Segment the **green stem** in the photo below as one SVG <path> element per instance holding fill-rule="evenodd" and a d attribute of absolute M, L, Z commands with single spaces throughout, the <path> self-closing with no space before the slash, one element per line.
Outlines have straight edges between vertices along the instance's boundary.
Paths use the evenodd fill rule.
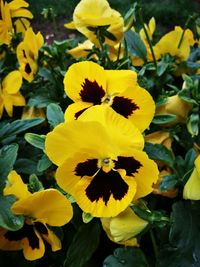
<path fill-rule="evenodd" d="M 97 29 L 96 36 L 97 34 L 97 38 L 99 42 L 100 47 L 103 53 L 103 54 L 105 57 L 108 63 L 109 62 L 110 64 L 110 59 L 107 53 L 107 51 L 105 51 L 105 48 L 102 41 L 101 30 Z M 104 62 L 102 62 L 104 66 L 105 59 L 104 61 L 104 59 L 100 59 Z"/>
<path fill-rule="evenodd" d="M 156 260 L 158 256 L 158 247 L 157 246 L 155 237 L 152 229 L 149 230 L 152 243 L 155 256 Z"/>
<path fill-rule="evenodd" d="M 157 71 L 157 63 L 153 48 L 152 43 L 149 37 L 148 33 L 144 24 L 144 22 L 142 14 L 142 10 L 143 9 L 139 8 L 139 16 L 142 26 L 144 30 L 145 35 L 150 48 L 151 53 L 152 55 L 155 68 Z"/>
<path fill-rule="evenodd" d="M 190 22 L 193 18 L 194 17 L 190 15 L 187 20 L 184 26 L 182 34 L 180 40 L 178 44 L 178 48 L 180 48 L 181 45 L 184 37 L 185 32 Z"/>

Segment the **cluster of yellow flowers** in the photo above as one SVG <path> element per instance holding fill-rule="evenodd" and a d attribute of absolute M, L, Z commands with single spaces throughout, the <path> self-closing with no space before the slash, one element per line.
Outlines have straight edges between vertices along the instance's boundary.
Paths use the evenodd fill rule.
<path fill-rule="evenodd" d="M 7 183 L 3 192 L 4 196 L 14 195 L 16 199 L 11 208 L 14 215 L 24 216 L 24 224 L 22 228 L 16 231 L 0 228 L 0 249 L 11 251 L 22 250 L 25 258 L 29 260 L 35 260 L 41 258 L 45 252 L 45 241 L 51 246 L 52 252 L 61 249 L 61 241 L 51 228 L 63 226 L 73 218 L 73 208 L 66 195 L 74 199 L 82 211 L 92 217 L 100 218 L 104 230 L 112 241 L 130 246 L 137 246 L 136 235 L 142 231 L 150 222 L 139 217 L 131 207 L 142 198 L 152 193 L 173 197 L 177 195 L 177 190 L 159 192 L 159 186 L 163 177 L 172 174 L 172 169 L 160 162 L 153 161 L 144 150 L 145 141 L 154 144 L 161 144 L 173 153 L 171 146 L 172 140 L 168 129 L 173 125 L 185 122 L 192 108 L 192 104 L 185 101 L 177 95 L 168 96 L 165 102 L 156 107 L 154 100 L 150 93 L 139 85 L 136 68 L 150 62 L 161 60 L 162 56 L 168 54 L 174 58 L 177 65 L 189 58 L 191 46 L 200 46 L 199 40 L 195 40 L 190 30 L 177 27 L 172 31 L 163 36 L 155 45 L 151 46 L 148 40 L 153 41 L 153 36 L 156 26 L 154 18 L 138 33 L 146 49 L 146 62 L 137 55 L 129 54 L 131 69 L 107 69 L 102 66 L 98 56 L 94 53 L 90 62 L 87 57 L 94 47 L 101 50 L 108 47 L 110 61 L 115 61 L 123 58 L 125 49 L 122 42 L 127 28 L 120 13 L 111 8 L 106 0 L 81 0 L 74 10 L 72 22 L 64 25 L 68 28 L 77 30 L 87 38 L 85 42 L 67 51 L 71 55 L 77 59 L 81 57 L 85 60 L 72 64 L 65 73 L 63 82 L 65 95 L 73 102 L 66 109 L 64 115 L 64 122 L 59 124 L 50 132 L 46 135 L 44 152 L 50 161 L 57 166 L 54 177 L 59 189 L 42 189 L 37 192 L 30 192 L 28 186 L 16 171 L 12 170 L 8 176 Z M 13 117 L 13 106 L 26 106 L 26 99 L 20 92 L 24 78 L 29 84 L 33 81 L 38 70 L 38 63 L 39 51 L 45 42 L 40 32 L 35 34 L 28 20 L 32 18 L 31 12 L 27 10 L 28 3 L 23 0 L 13 0 L 9 3 L 1 0 L 0 19 L 0 45 L 12 47 L 12 37 L 20 32 L 21 40 L 16 48 L 17 66 L 3 77 L 0 83 L 0 120 L 5 109 L 9 117 Z M 200 156 L 196 157 L 194 170 L 184 187 L 183 194 L 184 199 L 200 200 Z M 164 124 L 165 130 L 154 131 L 147 135 L 144 131 L 148 129 L 155 115 L 175 115 L 176 119 L 169 123 Z M 135 32 L 135 28 L 131 27 L 130 31 Z M 186 89 L 184 83 L 182 87 L 182 91 Z"/>
<path fill-rule="evenodd" d="M 32 19 L 33 17 L 32 13 L 26 9 L 29 5 L 28 3 L 23 0 L 14 0 L 8 3 L 1 0 L 1 5 L 0 14 L 1 18 L 0 23 L 0 46 L 4 45 L 11 46 L 12 37 L 19 33 L 22 33 L 23 40 L 19 44 L 16 49 L 16 52 L 19 65 L 19 70 L 12 71 L 4 78 L 0 84 L 0 118 L 2 117 L 4 108 L 9 116 L 12 117 L 13 113 L 13 106 L 25 106 L 25 99 L 19 91 L 22 85 L 22 77 L 29 82 L 33 80 L 38 68 L 37 63 L 38 56 L 38 52 L 44 43 L 43 37 L 40 32 L 35 34 L 31 28 L 29 19 Z M 2 50 L 1 58 L 5 58 L 6 54 L 5 50 Z"/>

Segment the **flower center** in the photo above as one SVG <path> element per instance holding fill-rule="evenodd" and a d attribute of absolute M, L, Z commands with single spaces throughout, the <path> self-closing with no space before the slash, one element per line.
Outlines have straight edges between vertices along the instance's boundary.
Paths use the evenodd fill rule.
<path fill-rule="evenodd" d="M 107 105 L 111 106 L 113 102 L 113 100 L 112 96 L 108 95 L 105 95 L 102 99 L 101 103 L 102 102 L 104 104 L 109 104 Z"/>
<path fill-rule="evenodd" d="M 114 163 L 112 159 L 108 158 L 102 158 L 104 159 L 100 159 L 98 162 L 99 169 L 100 168 L 102 168 L 103 171 L 107 173 L 114 168 Z"/>

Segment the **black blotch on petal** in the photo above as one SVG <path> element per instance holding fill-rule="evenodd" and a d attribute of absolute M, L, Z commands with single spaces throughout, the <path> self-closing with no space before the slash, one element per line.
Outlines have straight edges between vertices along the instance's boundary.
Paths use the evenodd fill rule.
<path fill-rule="evenodd" d="M 20 229 L 16 231 L 10 231 L 6 232 L 4 236 L 7 240 L 12 241 L 19 241 L 26 237 L 28 238 L 29 244 L 32 249 L 40 248 L 39 247 L 39 240 L 34 230 L 33 225 L 24 224 L 24 226 Z"/>
<path fill-rule="evenodd" d="M 84 176 L 92 176 L 96 173 L 98 169 L 97 164 L 98 163 L 97 159 L 88 159 L 87 161 L 79 163 L 78 164 L 75 169 L 75 175 L 83 177 Z"/>
<path fill-rule="evenodd" d="M 135 173 L 138 173 L 139 168 L 142 167 L 142 164 L 138 161 L 132 157 L 125 157 L 119 156 L 117 161 L 115 163 L 115 169 L 124 169 L 126 170 L 126 174 L 129 176 L 134 176 Z"/>
<path fill-rule="evenodd" d="M 101 198 L 102 198 L 106 206 L 109 200 L 111 195 L 113 195 L 114 199 L 117 200 L 121 200 L 125 196 L 128 191 L 128 186 L 121 177 L 119 173 L 117 171 L 111 170 L 111 171 L 107 173 L 105 172 L 101 169 L 95 176 L 88 187 L 86 189 L 86 194 L 88 198 L 89 198 L 91 202 L 97 201 Z"/>
<path fill-rule="evenodd" d="M 48 231 L 46 227 L 43 223 L 39 222 L 35 222 L 34 225 L 37 231 L 41 234 L 47 235 L 48 233 Z"/>
<path fill-rule="evenodd" d="M 139 106 L 133 102 L 131 101 L 133 100 L 123 97 L 119 97 L 115 96 L 113 100 L 112 107 L 116 112 L 120 114 L 126 118 L 132 114 L 135 110 L 139 109 Z"/>
<path fill-rule="evenodd" d="M 101 104 L 101 100 L 104 95 L 105 95 L 105 91 L 103 89 L 101 85 L 100 87 L 96 81 L 93 81 L 93 82 L 87 79 L 86 78 L 83 84 L 82 83 L 82 88 L 83 88 L 80 92 L 80 96 L 83 102 L 89 102 L 94 104 L 95 105 Z"/>
<path fill-rule="evenodd" d="M 32 73 L 31 72 L 31 68 L 29 64 L 30 63 L 26 63 L 25 68 L 25 72 L 28 74 Z"/>
<path fill-rule="evenodd" d="M 79 119 L 78 118 L 84 111 L 88 109 L 89 108 L 85 108 L 75 113 L 75 119 Z"/>

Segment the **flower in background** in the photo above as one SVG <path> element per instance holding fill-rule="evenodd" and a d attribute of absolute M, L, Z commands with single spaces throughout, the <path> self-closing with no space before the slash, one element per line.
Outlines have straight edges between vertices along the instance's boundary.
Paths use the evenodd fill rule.
<path fill-rule="evenodd" d="M 150 47 L 148 42 L 143 28 L 142 28 L 139 33 L 140 37 L 144 44 L 146 48 L 147 53 L 146 57 L 147 61 L 152 61 L 153 59 L 152 53 L 151 52 Z M 153 35 L 155 31 L 156 27 L 156 24 L 155 19 L 156 18 L 152 17 L 149 22 L 147 26 L 147 24 L 144 24 L 144 26 L 148 34 L 150 41 L 154 40 L 153 39 Z M 131 57 L 132 63 L 135 66 L 140 66 L 144 64 L 144 61 L 140 58 L 134 55 L 134 56 Z M 157 54 L 155 49 L 154 52 L 156 60 L 160 59 L 159 58 L 158 52 Z"/>
<path fill-rule="evenodd" d="M 162 162 L 158 160 L 154 161 L 157 163 L 159 171 L 159 178 L 156 184 L 153 185 L 153 194 L 156 194 L 171 198 L 172 198 L 176 197 L 178 192 L 177 188 L 168 189 L 164 190 L 160 190 L 160 187 L 162 183 L 166 176 L 169 176 L 173 174 L 173 170 L 168 166 Z M 173 140 L 169 132 L 165 131 L 156 131 L 145 136 L 145 141 L 150 143 L 153 144 L 158 144 L 162 145 L 172 152 L 173 153 L 171 145 Z"/>
<path fill-rule="evenodd" d="M 11 171 L 8 177 L 8 183 L 4 191 L 4 195 L 15 195 L 17 199 L 11 208 L 12 212 L 17 215 L 23 215 L 25 218 L 25 222 L 22 228 L 16 231 L 9 231 L 0 227 L 0 249 L 11 251 L 23 250 L 24 257 L 28 260 L 35 260 L 40 258 L 44 255 L 45 249 L 44 241 L 48 243 L 54 252 L 61 249 L 61 243 L 59 239 L 49 227 L 50 226 L 62 226 L 69 222 L 72 217 L 72 209 L 71 205 L 64 195 L 63 195 L 58 191 L 54 189 L 48 189 L 33 193 L 30 193 L 19 175 L 15 171 Z"/>
<path fill-rule="evenodd" d="M 134 135 L 132 132 L 133 128 L 129 121 L 112 111 L 111 114 L 107 108 L 107 111 L 99 110 L 89 119 L 90 114 L 84 115 L 80 120 L 72 121 L 60 124 L 51 132 L 46 136 L 45 146 L 46 152 L 51 161 L 58 166 L 56 173 L 56 180 L 59 186 L 74 197 L 81 209 L 95 217 L 110 217 L 115 216 L 127 208 L 133 199 L 137 199 L 151 193 L 153 189 L 152 185 L 158 180 L 158 171 L 155 162 L 150 160 L 145 152 L 141 151 L 143 144 L 141 134 L 138 130 L 134 130 Z M 136 141 L 132 141 L 133 135 Z M 95 122 L 95 116 L 97 116 L 97 120 Z"/>
<path fill-rule="evenodd" d="M 100 34 L 102 39 L 103 38 L 102 42 L 108 44 L 112 46 L 122 41 L 123 36 L 123 32 L 124 22 L 122 17 L 120 13 L 110 7 L 108 2 L 105 0 L 95 0 L 97 1 L 89 0 L 81 0 L 74 10 L 73 17 L 73 23 L 65 24 L 65 27 L 69 27 L 70 29 L 75 28 L 89 39 L 93 43 L 97 46 L 99 46 L 99 38 Z"/>
<path fill-rule="evenodd" d="M 182 30 L 181 27 L 175 27 L 175 29 L 166 34 L 158 41 L 154 47 L 154 51 L 155 50 L 157 54 L 161 56 L 165 54 L 169 54 L 174 57 L 178 63 L 182 62 L 187 60 L 190 54 L 190 48 L 191 42 L 189 29 L 185 35 L 185 32 L 182 39 L 183 28 Z"/>
<path fill-rule="evenodd" d="M 9 6 L 7 2 L 3 3 L 5 2 L 2 0 L 1 0 L 0 5 L 1 3 L 0 12 L 0 45 L 4 44 L 9 45 L 11 41 L 13 32 L 11 16 Z"/>
<path fill-rule="evenodd" d="M 134 237 L 136 236 L 147 227 L 148 223 L 148 222 L 138 217 L 130 207 L 129 207 L 121 213 L 115 217 L 109 218 L 101 218 L 102 227 L 106 233 L 110 240 L 116 243 L 127 246 L 138 246 L 137 241 L 138 240 Z"/>
<path fill-rule="evenodd" d="M 91 51 L 94 45 L 91 41 L 87 40 L 82 43 L 79 43 L 78 46 L 67 51 L 67 53 L 68 53 L 74 57 L 77 58 L 83 57 L 87 57 Z"/>
<path fill-rule="evenodd" d="M 64 84 L 65 91 L 69 98 L 71 98 L 75 103 L 69 105 L 65 113 L 65 119 L 68 121 L 76 119 L 88 108 L 94 105 L 109 105 L 119 114 L 129 119 L 142 131 L 148 127 L 154 115 L 155 109 L 155 104 L 150 94 L 144 89 L 139 86 L 137 82 L 137 76 L 136 72 L 129 70 L 104 70 L 104 68 L 93 62 L 87 61 L 72 64 L 65 75 Z"/>
<path fill-rule="evenodd" d="M 176 117 L 173 121 L 169 123 L 163 124 L 165 126 L 170 126 L 179 123 L 185 123 L 189 113 L 192 107 L 192 104 L 187 102 L 182 99 L 177 95 L 173 95 L 175 96 L 169 96 L 164 104 L 161 105 L 156 108 L 156 115 L 167 114 L 171 114 L 176 116 Z"/>
<path fill-rule="evenodd" d="M 183 194 L 183 198 L 185 199 L 196 200 L 200 200 L 200 155 L 198 155 L 194 163 L 195 165 L 194 169 L 191 175 L 186 183 L 184 187 Z"/>
<path fill-rule="evenodd" d="M 13 106 L 25 106 L 25 100 L 24 98 L 19 91 L 22 85 L 22 76 L 20 72 L 16 70 L 11 72 L 3 79 L 3 80 L 0 84 L 0 118 L 1 118 L 3 114 L 3 110 L 5 109 L 8 115 L 11 117 L 13 116 Z"/>
<path fill-rule="evenodd" d="M 44 42 L 44 40 L 42 35 L 39 31 L 36 35 L 33 31 L 32 28 L 28 28 L 28 29 L 25 33 L 24 40 L 17 46 L 17 50 L 16 50 L 19 63 L 20 66 L 19 69 L 22 74 L 23 78 L 30 82 L 33 80 L 38 68 L 37 63 L 38 56 L 39 50 L 42 46 Z"/>

